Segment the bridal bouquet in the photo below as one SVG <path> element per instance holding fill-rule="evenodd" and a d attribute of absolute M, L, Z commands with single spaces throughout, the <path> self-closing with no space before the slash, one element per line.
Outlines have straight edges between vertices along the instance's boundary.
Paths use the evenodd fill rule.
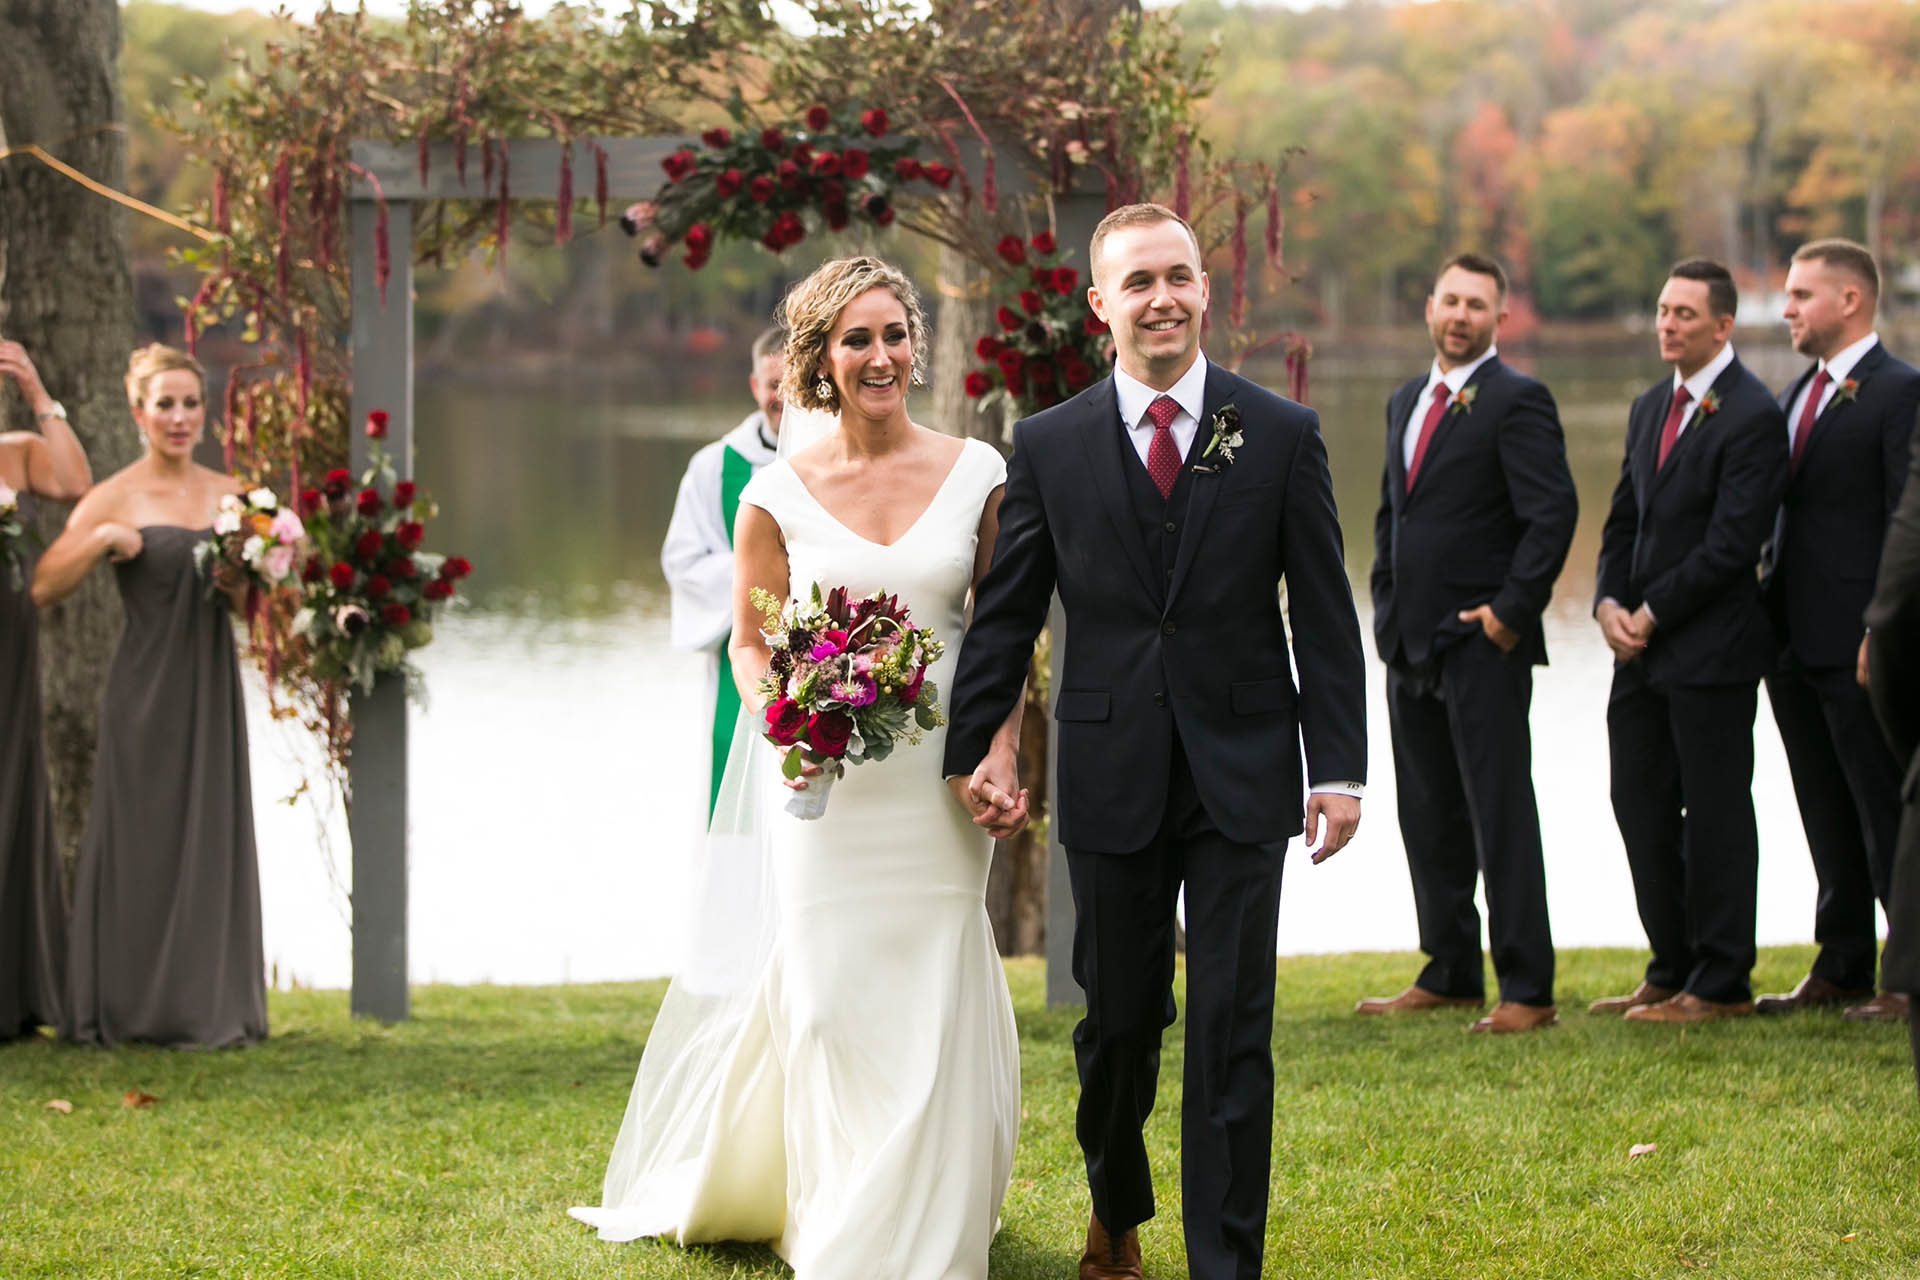
<path fill-rule="evenodd" d="M 218 589 L 215 577 L 222 568 L 236 571 L 251 593 L 269 594 L 280 588 L 296 584 L 299 544 L 305 536 L 304 524 L 294 511 L 280 507 L 274 491 L 261 487 L 242 495 L 230 494 L 221 497 L 211 534 L 193 549 L 197 569 L 209 582 L 209 592 Z"/>
<path fill-rule="evenodd" d="M 17 492 L 0 481 L 0 562 L 5 564 L 11 586 L 17 591 L 21 588 L 24 580 L 22 547 L 28 538 L 35 536 L 20 517 Z"/>
<path fill-rule="evenodd" d="M 945 649 L 929 629 L 915 627 L 897 597 L 881 592 L 853 601 L 844 586 L 825 593 L 814 583 L 808 600 L 783 602 L 771 593 L 756 587 L 750 600 L 763 614 L 762 632 L 773 652 L 759 691 L 767 698 L 764 736 L 786 750 L 782 771 L 789 780 L 799 776 L 804 762 L 823 766 L 824 772 L 789 800 L 786 811 L 806 820 L 822 816 L 831 784 L 850 765 L 886 759 L 900 740 L 917 745 L 924 731 L 944 723 L 935 685 L 926 680 L 928 667 Z"/>

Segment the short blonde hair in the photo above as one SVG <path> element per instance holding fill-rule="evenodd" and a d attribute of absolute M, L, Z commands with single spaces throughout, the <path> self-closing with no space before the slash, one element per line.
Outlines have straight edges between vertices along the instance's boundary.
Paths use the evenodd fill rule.
<path fill-rule="evenodd" d="M 1193 227 L 1187 220 L 1166 206 L 1156 203 L 1136 203 L 1118 207 L 1106 214 L 1093 231 L 1089 247 L 1089 275 L 1096 288 L 1103 263 L 1103 246 L 1109 235 L 1115 231 L 1167 222 L 1177 223 L 1184 229 L 1195 250 L 1197 268 L 1204 269 L 1204 255 Z"/>
<path fill-rule="evenodd" d="M 787 335 L 781 397 L 784 402 L 805 409 L 836 411 L 839 407 L 838 389 L 828 380 L 829 392 L 823 397 L 818 388 L 829 336 L 843 311 L 855 299 L 876 288 L 886 289 L 904 307 L 912 356 L 911 377 L 916 383 L 925 379 L 928 325 L 916 291 L 904 272 L 877 258 L 863 256 L 827 262 L 789 290 L 780 306 L 778 318 Z"/>
<path fill-rule="evenodd" d="M 203 366 L 192 356 L 180 350 L 158 342 L 136 349 L 130 357 L 125 382 L 130 407 L 138 407 L 143 401 L 147 387 L 153 378 L 163 373 L 174 371 L 187 371 L 193 373 L 199 382 L 203 399 L 206 394 L 207 379 Z"/>

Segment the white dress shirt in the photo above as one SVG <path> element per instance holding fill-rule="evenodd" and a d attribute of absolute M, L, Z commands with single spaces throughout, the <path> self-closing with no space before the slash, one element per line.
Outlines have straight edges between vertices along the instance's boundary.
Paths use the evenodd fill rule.
<path fill-rule="evenodd" d="M 1147 413 L 1148 407 L 1162 394 L 1169 396 L 1181 406 L 1168 428 L 1182 460 L 1188 456 L 1197 434 L 1204 403 L 1204 391 L 1208 361 L 1203 354 L 1196 352 L 1195 360 L 1188 370 L 1165 392 L 1158 391 L 1133 378 L 1116 366 L 1112 373 L 1121 423 L 1141 461 L 1145 465 L 1155 428 Z M 1343 781 L 1311 782 L 1309 791 L 1316 794 L 1334 794 L 1364 798 L 1364 784 Z"/>
<path fill-rule="evenodd" d="M 1184 462 L 1195 440 L 1204 403 L 1204 390 L 1208 363 L 1203 353 L 1196 352 L 1193 364 L 1166 392 L 1157 391 L 1115 367 L 1113 375 L 1120 419 L 1142 464 L 1146 463 L 1155 428 L 1147 413 L 1148 407 L 1162 394 L 1169 396 L 1179 404 L 1179 410 L 1169 428 L 1180 457 Z"/>
<path fill-rule="evenodd" d="M 1462 389 L 1482 365 L 1497 356 L 1497 347 L 1491 344 L 1485 353 L 1473 361 L 1442 374 L 1437 358 L 1431 367 L 1429 379 L 1415 403 L 1403 430 L 1403 467 L 1410 471 L 1417 446 L 1419 434 L 1430 408 L 1436 385 L 1446 384 L 1450 398 Z"/>
<path fill-rule="evenodd" d="M 1692 376 L 1682 379 L 1676 368 L 1669 391 L 1669 407 L 1672 394 L 1684 385 L 1690 397 L 1675 436 L 1676 445 L 1696 417 L 1699 404 L 1721 374 L 1734 360 L 1735 354 L 1731 343 L 1727 343 L 1710 361 Z M 1663 410 L 1661 417 L 1663 425 L 1666 416 Z"/>
<path fill-rule="evenodd" d="M 1824 412 L 1841 385 L 1849 376 L 1862 357 L 1880 341 L 1876 330 L 1822 362 L 1819 367 L 1826 370 L 1831 380 L 1823 390 L 1821 400 L 1814 410 L 1815 420 Z M 1787 418 L 1788 444 L 1791 452 L 1796 430 L 1815 379 L 1810 376 L 1792 403 Z"/>

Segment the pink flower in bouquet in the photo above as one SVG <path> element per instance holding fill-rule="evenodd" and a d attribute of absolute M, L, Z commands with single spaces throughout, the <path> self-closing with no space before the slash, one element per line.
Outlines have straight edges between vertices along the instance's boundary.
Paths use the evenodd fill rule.
<path fill-rule="evenodd" d="M 261 567 L 264 574 L 270 581 L 279 582 L 287 580 L 291 576 L 296 552 L 292 546 L 283 543 L 271 547 L 264 555 Z"/>
<path fill-rule="evenodd" d="M 284 544 L 293 544 L 304 536 L 305 530 L 300 518 L 290 509 L 283 508 L 274 516 L 268 533 L 278 542 Z"/>
<path fill-rule="evenodd" d="M 846 631 L 829 629 L 820 633 L 820 639 L 812 648 L 809 654 L 810 659 L 818 661 L 833 657 L 845 652 L 848 636 Z"/>
<path fill-rule="evenodd" d="M 878 696 L 877 684 L 870 675 L 855 673 L 843 679 L 830 682 L 830 692 L 832 697 L 853 707 L 870 706 Z"/>
<path fill-rule="evenodd" d="M 927 666 L 923 664 L 917 668 L 910 680 L 901 688 L 900 697 L 903 702 L 910 704 L 916 702 L 924 683 L 927 671 Z"/>
<path fill-rule="evenodd" d="M 765 711 L 768 737 L 781 746 L 792 746 L 798 743 L 807 726 L 808 715 L 797 703 L 787 698 L 780 698 L 768 704 Z"/>
<path fill-rule="evenodd" d="M 844 755 L 848 747 L 854 720 L 846 713 L 837 709 L 814 714 L 808 721 L 806 732 L 806 744 L 816 754 L 823 757 L 837 758 Z"/>

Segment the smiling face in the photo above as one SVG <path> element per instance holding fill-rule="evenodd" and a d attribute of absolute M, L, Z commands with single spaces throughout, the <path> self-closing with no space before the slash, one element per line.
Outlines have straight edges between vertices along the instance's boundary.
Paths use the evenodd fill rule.
<path fill-rule="evenodd" d="M 1208 276 L 1200 269 L 1198 248 L 1183 226 L 1171 220 L 1118 228 L 1103 240 L 1094 285 L 1087 290 L 1090 307 L 1112 330 L 1117 365 L 1130 376 L 1158 390 L 1168 389 L 1190 367 L 1199 346 L 1201 326 L 1210 298 Z"/>
<path fill-rule="evenodd" d="M 914 358 L 906 308 L 888 288 L 874 287 L 856 297 L 842 309 L 828 335 L 822 373 L 834 383 L 842 411 L 877 420 L 903 413 Z"/>
<path fill-rule="evenodd" d="M 1495 277 L 1454 265 L 1443 273 L 1426 303 L 1425 316 L 1442 371 L 1470 363 L 1487 351 L 1507 311 Z"/>
<path fill-rule="evenodd" d="M 1790 266 L 1785 285 L 1787 303 L 1784 312 L 1794 349 L 1801 354 L 1822 360 L 1832 357 L 1849 344 L 1850 322 L 1861 312 L 1863 289 L 1856 278 L 1817 258 L 1794 261 Z"/>
<path fill-rule="evenodd" d="M 205 419 L 204 395 L 200 380 L 193 371 L 177 369 L 154 374 L 146 383 L 140 400 L 132 408 L 133 417 L 153 455 L 176 461 L 187 462 L 200 438 Z"/>
<path fill-rule="evenodd" d="M 1690 377 L 1713 359 L 1730 336 L 1734 321 L 1733 314 L 1716 315 L 1709 305 L 1709 286 L 1706 281 L 1669 276 L 1657 301 L 1656 329 L 1661 359 L 1674 366 L 1683 378 Z"/>

